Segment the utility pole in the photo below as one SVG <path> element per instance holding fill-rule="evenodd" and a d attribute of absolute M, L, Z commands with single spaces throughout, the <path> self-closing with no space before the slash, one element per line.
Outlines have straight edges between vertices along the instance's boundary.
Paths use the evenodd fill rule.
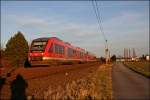
<path fill-rule="evenodd" d="M 125 48 L 124 49 L 124 61 L 126 56 Z"/>
<path fill-rule="evenodd" d="M 110 63 L 111 58 L 110 55 L 111 57 L 110 50 L 108 50 L 109 52 L 109 57 L 108 58 Z"/>
<path fill-rule="evenodd" d="M 105 51 L 105 59 L 106 57 L 105 61 L 106 59 L 106 64 L 108 64 L 108 58 L 109 60 L 108 55 L 108 50 L 109 52 L 108 47 L 107 41 L 106 39 Z"/>

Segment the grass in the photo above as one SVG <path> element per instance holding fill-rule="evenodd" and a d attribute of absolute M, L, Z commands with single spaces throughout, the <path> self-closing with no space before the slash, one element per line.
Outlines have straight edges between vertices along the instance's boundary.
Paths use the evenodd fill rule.
<path fill-rule="evenodd" d="M 134 71 L 143 75 L 149 78 L 150 78 L 150 62 L 146 61 L 142 61 L 144 62 L 125 62 L 124 64 L 129 68 L 132 70 L 134 70 Z"/>
<path fill-rule="evenodd" d="M 50 85 L 48 89 L 48 90 L 44 92 L 43 97 L 46 100 L 57 100 L 61 99 L 64 100 L 68 99 L 75 100 L 96 100 L 111 100 L 112 98 L 112 87 L 111 72 L 111 68 L 110 64 L 109 66 L 102 65 L 97 71 L 85 79 L 80 79 L 67 84 L 65 87 L 58 86 L 54 88 L 53 89 Z"/>
<path fill-rule="evenodd" d="M 98 71 L 97 74 L 97 83 L 96 81 L 97 85 L 96 84 L 98 91 L 99 89 L 100 96 L 101 98 L 99 99 L 104 100 L 111 100 L 112 98 L 112 83 L 111 74 L 112 66 L 110 65 L 106 65 L 108 66 L 101 66 Z"/>

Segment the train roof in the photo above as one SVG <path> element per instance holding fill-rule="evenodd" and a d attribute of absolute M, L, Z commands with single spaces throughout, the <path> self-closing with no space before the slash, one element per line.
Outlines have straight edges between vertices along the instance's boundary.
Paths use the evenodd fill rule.
<path fill-rule="evenodd" d="M 49 38 L 47 37 L 41 37 L 43 38 L 39 38 L 32 40 L 35 41 L 48 41 Z"/>
<path fill-rule="evenodd" d="M 50 39 L 55 39 L 61 41 L 63 41 L 56 37 L 42 37 L 40 38 L 35 39 L 32 41 L 48 41 Z"/>
<path fill-rule="evenodd" d="M 48 39 L 55 39 L 59 41 L 63 41 L 62 40 L 56 37 L 51 37 Z"/>

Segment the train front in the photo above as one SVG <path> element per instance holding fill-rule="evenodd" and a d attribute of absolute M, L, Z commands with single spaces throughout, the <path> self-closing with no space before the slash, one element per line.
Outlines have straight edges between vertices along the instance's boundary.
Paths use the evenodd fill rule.
<path fill-rule="evenodd" d="M 32 41 L 29 51 L 28 57 L 29 63 L 32 65 L 30 66 L 39 65 L 47 65 L 47 61 L 46 63 L 43 59 L 44 54 L 45 56 L 45 50 L 48 43 L 48 38 L 38 38 L 40 39 L 36 39 Z"/>

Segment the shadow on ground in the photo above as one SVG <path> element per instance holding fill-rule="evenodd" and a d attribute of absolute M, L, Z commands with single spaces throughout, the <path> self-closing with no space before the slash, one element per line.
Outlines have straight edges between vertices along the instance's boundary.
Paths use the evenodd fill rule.
<path fill-rule="evenodd" d="M 31 67 L 30 62 L 29 64 L 28 58 L 27 58 L 24 63 L 24 67 L 26 68 Z"/>
<path fill-rule="evenodd" d="M 2 88 L 5 83 L 5 78 L 2 78 L 0 75 L 0 92 Z"/>
<path fill-rule="evenodd" d="M 27 100 L 26 92 L 25 91 L 28 86 L 28 84 L 24 78 L 19 74 L 16 76 L 16 79 L 12 81 L 11 86 L 11 100 Z"/>

